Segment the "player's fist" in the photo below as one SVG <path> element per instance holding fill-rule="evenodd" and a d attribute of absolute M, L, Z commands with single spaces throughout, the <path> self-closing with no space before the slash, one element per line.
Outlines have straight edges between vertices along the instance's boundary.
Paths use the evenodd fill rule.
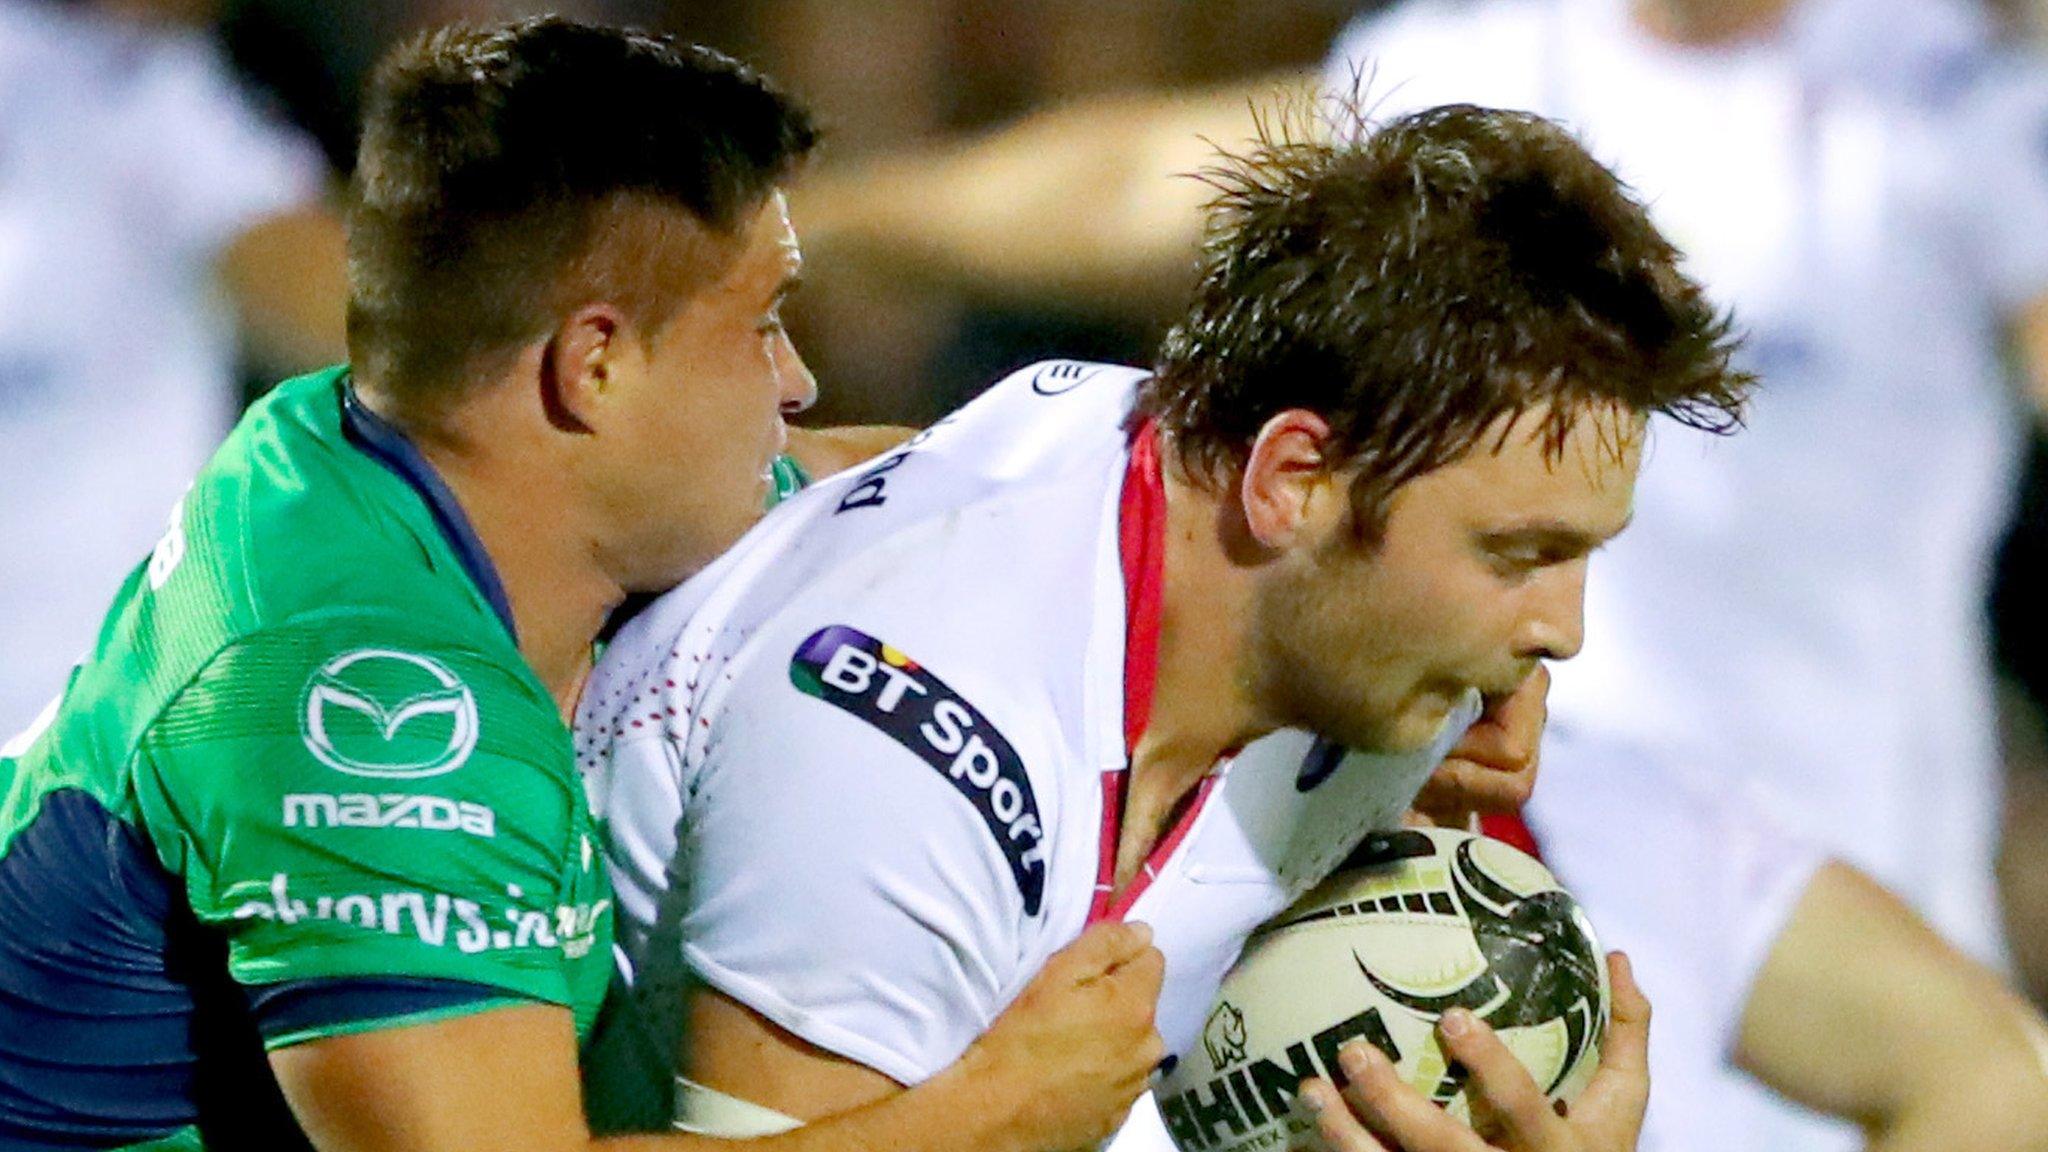
<path fill-rule="evenodd" d="M 986 1087 L 989 1104 L 1011 1111 L 1015 1139 L 1003 1143 L 1022 1152 L 1059 1152 L 1096 1147 L 1119 1127 L 1163 1055 L 1163 1044 L 1153 1024 L 1164 968 L 1163 955 L 1151 945 L 1151 930 L 1144 925 L 1115 923 L 1096 925 L 1047 961 L 1045 967 L 963 1058 Z"/>
<path fill-rule="evenodd" d="M 1484 711 L 1421 789 L 1413 805 L 1414 812 L 1437 826 L 1465 828 L 1474 815 L 1516 812 L 1528 801 L 1535 785 L 1541 739 L 1547 717 L 1548 669 L 1540 664 L 1513 693 L 1486 698 Z"/>

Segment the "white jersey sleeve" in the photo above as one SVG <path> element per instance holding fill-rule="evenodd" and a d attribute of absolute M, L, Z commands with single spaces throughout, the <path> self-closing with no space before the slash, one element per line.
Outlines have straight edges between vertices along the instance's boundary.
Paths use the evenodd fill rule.
<path fill-rule="evenodd" d="M 689 884 L 679 925 L 684 958 L 700 979 L 801 1038 L 910 1085 L 955 1060 L 1012 995 L 1020 930 L 1043 899 L 1042 811 L 1050 781 L 1031 779 L 1023 753 L 979 707 L 909 655 L 860 630 L 835 625 L 742 665 L 710 708 L 716 731 L 699 763 L 686 772 L 687 800 L 680 837 Z"/>

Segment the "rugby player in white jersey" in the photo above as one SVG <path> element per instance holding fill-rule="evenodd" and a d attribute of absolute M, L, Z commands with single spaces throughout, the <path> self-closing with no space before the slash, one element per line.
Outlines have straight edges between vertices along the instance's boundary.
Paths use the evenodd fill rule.
<path fill-rule="evenodd" d="M 2048 395 L 2048 113 L 2038 64 L 1997 50 L 1975 0 L 1414 0 L 1371 8 L 1336 45 L 1321 83 L 1348 89 L 1363 73 L 1383 114 L 1458 99 L 1529 109 L 1566 121 L 1643 193 L 1698 275 L 1752 330 L 1745 361 L 1767 381 L 1747 433 L 1730 444 L 1669 435 L 1639 485 L 1636 526 L 1606 557 L 1588 609 L 1588 655 L 1561 676 L 1541 788 L 1525 813 L 1551 863 L 1658 1000 L 1657 1090 L 1642 1141 L 1657 1150 L 2037 1147 L 2048 1124 L 2038 1016 L 1989 968 L 1930 933 L 1920 915 L 1979 958 L 2000 953 L 1992 877 L 1998 763 L 1980 597 L 2022 413 L 2008 394 L 2007 366 L 2025 367 L 2035 405 Z M 1259 85 L 1068 104 L 965 146 L 870 161 L 811 185 L 806 233 L 867 278 L 903 271 L 1027 301 L 1055 294 L 1125 311 L 1180 282 L 1199 219 L 1184 172 L 1201 139 L 1237 139 Z M 911 186 L 924 212 L 901 210 Z"/>
<path fill-rule="evenodd" d="M 643 1034 L 657 1050 L 684 1036 L 682 1120 L 735 1134 L 858 1108 L 933 1076 L 984 1030 L 1049 954 L 1094 921 L 1144 920 L 1167 961 L 1157 1024 L 1169 1052 L 1187 1045 L 1248 932 L 1320 879 L 1373 824 L 1393 819 L 1482 707 L 1526 689 L 1542 662 L 1577 652 L 1587 557 L 1626 524 L 1648 414 L 1728 427 L 1749 381 L 1729 368 L 1729 329 L 1621 186 L 1560 129 L 1534 116 L 1456 107 L 1416 115 L 1340 144 L 1271 139 L 1210 175 L 1222 191 L 1197 296 L 1151 372 L 1063 361 L 1025 370 L 867 470 L 842 474 L 795 499 L 700 577 L 660 600 L 617 635 L 582 700 L 578 751 L 603 819 Z M 1569 1119 L 1558 1116 L 1476 1020 L 1445 1040 L 1471 1071 L 1499 1142 L 1542 1151 L 1632 1148 L 1643 1105 L 1647 1005 L 1618 962 L 1615 1032 L 1597 1083 Z M 1475 1136 L 1402 1087 L 1366 1046 L 1352 1045 L 1331 1078 L 1350 1081 L 1345 1109 L 1322 1077 L 1304 1089 L 1335 1148 L 1473 1148 Z"/>

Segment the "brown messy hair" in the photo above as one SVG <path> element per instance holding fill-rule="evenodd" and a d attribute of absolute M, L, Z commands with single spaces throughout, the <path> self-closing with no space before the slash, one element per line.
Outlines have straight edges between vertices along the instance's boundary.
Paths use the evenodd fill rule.
<path fill-rule="evenodd" d="M 1680 256 L 1618 179 L 1560 127 L 1533 114 L 1457 105 L 1416 112 L 1369 131 L 1355 100 L 1268 117 L 1252 147 L 1200 175 L 1216 189 L 1193 304 L 1166 337 L 1131 418 L 1156 422 L 1181 464 L 1198 479 L 1221 484 L 1237 474 L 1265 421 L 1287 408 L 1313 410 L 1333 428 L 1333 468 L 1357 470 L 1350 497 L 1359 534 L 1376 539 L 1392 495 L 1404 483 L 1461 457 L 1499 420 L 1549 403 L 1545 439 L 1555 453 L 1586 402 L 1604 400 L 1715 432 L 1735 429 L 1753 378 L 1731 368 L 1733 325 L 1679 269 Z"/>

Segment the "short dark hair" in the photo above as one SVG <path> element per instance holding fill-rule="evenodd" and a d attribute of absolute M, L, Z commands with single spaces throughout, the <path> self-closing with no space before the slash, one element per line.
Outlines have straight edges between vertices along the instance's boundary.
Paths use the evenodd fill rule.
<path fill-rule="evenodd" d="M 565 309 L 598 297 L 621 304 L 639 324 L 660 325 L 697 285 L 722 275 L 719 247 L 699 245 L 695 282 L 658 260 L 675 208 L 686 209 L 705 240 L 730 242 L 815 147 L 819 131 L 808 112 L 759 73 L 717 52 L 667 37 L 543 17 L 494 26 L 443 28 L 413 38 L 384 57 L 371 80 L 349 213 L 349 344 L 355 370 L 405 398 L 429 401 L 452 392 L 490 354 L 505 354 L 541 334 Z"/>
<path fill-rule="evenodd" d="M 1411 114 L 1369 131 L 1355 101 L 1336 101 L 1305 117 L 1285 110 L 1263 124 L 1256 144 L 1201 175 L 1217 189 L 1192 307 L 1165 337 L 1152 378 L 1141 388 L 1132 420 L 1155 420 L 1190 473 L 1213 483 L 1235 476 L 1264 422 L 1287 408 L 1314 410 L 1333 426 L 1338 468 L 1357 468 L 1351 499 L 1359 533 L 1376 539 L 1392 494 L 1402 484 L 1464 455 L 1498 419 L 1553 401 L 1548 436 L 1555 452 L 1583 400 L 1606 399 L 1717 431 L 1736 427 L 1752 377 L 1731 369 L 1732 324 L 1678 268 L 1680 258 L 1617 179 L 1559 126 L 1531 114 L 1458 105 Z"/>

